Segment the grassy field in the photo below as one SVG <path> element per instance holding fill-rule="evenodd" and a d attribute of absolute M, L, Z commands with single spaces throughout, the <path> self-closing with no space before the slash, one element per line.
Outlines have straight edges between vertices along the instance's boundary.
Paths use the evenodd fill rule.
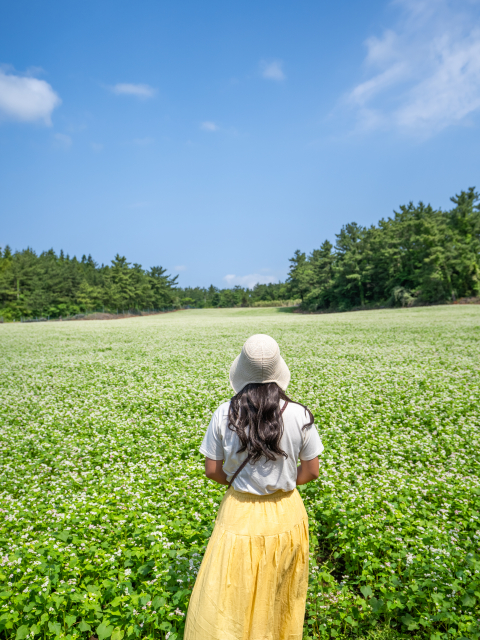
<path fill-rule="evenodd" d="M 325 446 L 319 481 L 301 489 L 310 520 L 312 560 L 305 632 L 307 638 L 480 638 L 480 594 L 480 472 L 479 449 L 480 405 L 480 307 L 464 306 L 305 316 L 274 309 L 195 310 L 122 321 L 0 325 L 0 638 L 28 638 L 181 638 L 188 600 L 224 489 L 205 479 L 198 446 L 214 409 L 231 395 L 227 370 L 246 339 L 254 333 L 268 333 L 277 339 L 293 375 L 288 395 L 310 406 Z"/>

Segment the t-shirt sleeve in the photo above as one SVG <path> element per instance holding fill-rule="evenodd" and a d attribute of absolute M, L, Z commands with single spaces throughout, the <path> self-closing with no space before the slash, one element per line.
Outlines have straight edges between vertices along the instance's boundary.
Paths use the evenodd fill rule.
<path fill-rule="evenodd" d="M 323 452 L 324 448 L 315 425 L 312 425 L 304 430 L 303 443 L 299 456 L 300 460 L 308 461 L 312 460 Z"/>
<path fill-rule="evenodd" d="M 218 411 L 214 413 L 214 414 L 208 427 L 199 450 L 205 456 L 213 460 L 224 460 L 224 452 L 222 440 L 218 422 L 219 420 Z"/>

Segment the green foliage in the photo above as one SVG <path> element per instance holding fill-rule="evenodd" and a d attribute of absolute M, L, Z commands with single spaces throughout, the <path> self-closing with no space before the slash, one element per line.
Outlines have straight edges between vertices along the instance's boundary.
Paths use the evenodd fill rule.
<path fill-rule="evenodd" d="M 227 369 L 247 336 L 259 331 L 276 337 L 293 374 L 288 394 L 311 408 L 325 446 L 319 481 L 300 488 L 310 522 L 311 558 L 305 635 L 312 639 L 343 638 L 448 640 L 479 639 L 480 569 L 478 551 L 480 536 L 480 464 L 478 458 L 480 415 L 480 308 L 454 306 L 375 311 L 368 314 L 299 316 L 274 309 L 202 310 L 133 319 L 126 323 L 69 323 L 1 326 L 0 439 L 0 627 L 1 640 L 101 638 L 119 640 L 181 638 L 189 597 L 224 489 L 207 480 L 198 448 L 214 408 L 231 396 Z"/>
<path fill-rule="evenodd" d="M 251 289 L 243 288 L 239 286 L 232 288 L 218 289 L 212 285 L 208 288 L 188 288 L 178 289 L 178 294 L 182 305 L 197 308 L 222 308 L 260 306 L 287 306 L 287 304 L 295 304 L 295 302 L 290 300 L 290 289 L 286 284 L 278 283 L 271 283 L 267 284 L 257 284 Z"/>
<path fill-rule="evenodd" d="M 2 253 L 0 249 L 0 316 L 7 320 L 36 317 L 64 317 L 80 313 L 103 310 L 116 312 L 120 311 L 187 307 L 191 308 L 269 306 L 274 302 L 281 306 L 289 303 L 289 288 L 284 284 L 257 285 L 251 290 L 237 286 L 233 288 L 219 289 L 213 286 L 207 288 L 178 288 L 176 279 L 167 274 L 165 269 L 159 266 L 146 271 L 138 264 L 131 265 L 124 257 L 117 254 L 109 266 L 98 266 L 90 256 L 79 261 L 62 253 L 58 256 L 51 250 L 38 256 L 30 249 L 13 253 L 7 245 Z"/>
<path fill-rule="evenodd" d="M 169 277 L 164 268 L 157 266 L 146 272 L 139 264 L 130 265 L 123 256 L 116 255 L 110 266 L 98 266 L 90 256 L 79 261 L 74 257 L 64 256 L 62 251 L 58 257 L 52 250 L 37 255 L 30 249 L 13 253 L 8 246 L 0 254 L 0 315 L 9 320 L 33 317 L 58 317 L 96 310 L 127 310 L 170 307 L 176 303 L 176 278 Z"/>
<path fill-rule="evenodd" d="M 327 240 L 309 256 L 297 251 L 292 259 L 288 281 L 292 294 L 301 297 L 303 308 L 309 310 L 333 309 L 341 310 L 369 306 L 410 306 L 416 303 L 435 303 L 455 300 L 460 297 L 475 296 L 480 293 L 480 211 L 478 194 L 471 188 L 451 199 L 455 206 L 452 210 L 444 212 L 423 204 L 402 206 L 393 218 L 382 219 L 377 226 L 366 228 L 353 223 L 345 225 L 337 236 L 335 248 Z"/>
<path fill-rule="evenodd" d="M 299 298 L 304 310 L 346 310 L 358 307 L 409 306 L 419 303 L 437 303 L 480 294 L 480 216 L 479 197 L 473 188 L 451 199 L 455 206 L 449 211 L 434 210 L 425 204 L 402 206 L 393 218 L 383 219 L 375 226 L 365 228 L 351 222 L 341 229 L 334 246 L 327 240 L 309 255 L 297 250 L 290 260 L 290 270 L 286 283 L 256 284 L 252 290 L 238 286 L 223 289 L 194 287 L 177 288 L 177 277 L 172 278 L 159 266 L 146 271 L 138 264 L 131 265 L 124 257 L 117 254 L 110 266 L 98 266 L 89 255 L 80 261 L 60 253 L 59 257 L 51 250 L 37 256 L 31 249 L 12 253 L 8 245 L 0 255 L 0 316 L 8 320 L 41 316 L 56 317 L 103 309 L 114 311 L 170 307 L 221 308 L 282 305 Z"/>

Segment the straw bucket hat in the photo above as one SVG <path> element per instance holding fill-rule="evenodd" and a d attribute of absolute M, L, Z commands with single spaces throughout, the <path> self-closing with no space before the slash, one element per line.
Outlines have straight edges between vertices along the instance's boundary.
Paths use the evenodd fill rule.
<path fill-rule="evenodd" d="M 237 394 L 249 383 L 265 383 L 274 382 L 285 391 L 290 381 L 291 374 L 285 362 L 281 356 L 279 346 L 275 340 L 268 335 L 256 334 L 246 341 L 239 356 L 235 359 L 231 367 L 229 376 L 231 385 Z"/>

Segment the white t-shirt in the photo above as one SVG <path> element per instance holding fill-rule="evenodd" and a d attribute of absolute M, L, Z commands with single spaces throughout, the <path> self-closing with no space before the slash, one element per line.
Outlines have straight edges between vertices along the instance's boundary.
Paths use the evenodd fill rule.
<path fill-rule="evenodd" d="M 315 425 L 301 429 L 310 419 L 301 405 L 289 403 L 283 414 L 284 430 L 279 447 L 288 454 L 288 459 L 280 455 L 273 461 L 267 460 L 263 457 L 252 465 L 248 463 L 237 476 L 233 484 L 234 489 L 240 492 L 262 495 L 271 494 L 280 490 L 286 492 L 293 490 L 296 486 L 297 468 L 298 459 L 308 461 L 318 456 L 324 449 Z M 200 453 L 213 460 L 224 460 L 223 468 L 229 480 L 248 455 L 246 451 L 238 453 L 241 443 L 236 433 L 228 427 L 228 415 L 230 402 L 225 402 L 215 412 L 209 425 L 200 448 Z"/>

